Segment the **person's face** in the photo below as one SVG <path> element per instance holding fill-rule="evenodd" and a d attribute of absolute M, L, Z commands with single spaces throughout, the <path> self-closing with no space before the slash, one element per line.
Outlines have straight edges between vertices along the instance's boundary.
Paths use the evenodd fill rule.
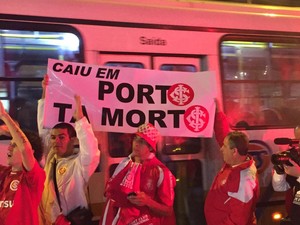
<path fill-rule="evenodd" d="M 236 149 L 237 148 L 230 148 L 229 141 L 228 142 L 228 138 L 227 136 L 224 140 L 223 145 L 220 150 L 222 153 L 224 162 L 230 165 L 233 165 L 234 159 L 234 157 L 233 159 Z"/>
<path fill-rule="evenodd" d="M 148 145 L 147 144 L 146 140 L 142 138 L 139 136 L 135 136 L 133 139 L 133 146 L 132 144 L 133 152 L 133 156 L 138 158 L 142 161 L 143 161 L 148 158 L 148 157 L 150 153 L 150 149 Z"/>
<path fill-rule="evenodd" d="M 7 159 L 8 165 L 9 165 L 18 170 L 21 170 L 22 168 L 22 158 L 21 153 L 18 149 L 18 148 L 13 140 L 12 140 L 9 146 L 8 145 Z"/>
<path fill-rule="evenodd" d="M 50 145 L 51 149 L 53 149 L 59 157 L 65 157 L 70 155 L 73 153 L 73 149 L 71 148 L 72 142 L 69 136 L 68 131 L 65 127 L 64 129 L 59 128 L 57 129 L 52 129 L 51 132 L 50 141 Z"/>

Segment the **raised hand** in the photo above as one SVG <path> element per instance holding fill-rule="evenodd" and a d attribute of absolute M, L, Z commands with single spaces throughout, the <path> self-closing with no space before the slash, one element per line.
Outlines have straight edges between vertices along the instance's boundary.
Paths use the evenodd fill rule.
<path fill-rule="evenodd" d="M 0 118 L 1 118 L 5 115 L 8 113 L 6 112 L 4 107 L 2 101 L 0 101 Z"/>
<path fill-rule="evenodd" d="M 45 98 L 46 88 L 49 82 L 49 77 L 46 73 L 42 82 L 42 86 L 43 90 L 42 95 L 42 99 L 44 99 Z"/>
<path fill-rule="evenodd" d="M 75 109 L 73 116 L 76 121 L 77 121 L 84 117 L 82 109 L 81 101 L 81 97 L 79 95 L 75 95 L 74 97 L 75 101 L 76 104 Z"/>

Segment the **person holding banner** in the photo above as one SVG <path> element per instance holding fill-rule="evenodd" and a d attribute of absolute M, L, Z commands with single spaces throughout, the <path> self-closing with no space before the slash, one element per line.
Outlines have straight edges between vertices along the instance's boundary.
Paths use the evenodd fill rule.
<path fill-rule="evenodd" d="M 147 123 L 139 126 L 133 140 L 132 149 L 132 153 L 119 164 L 106 186 L 105 195 L 107 199 L 106 205 L 102 219 L 98 225 L 109 225 L 113 224 L 118 225 L 176 225 L 173 209 L 175 178 L 166 166 L 155 157 L 156 146 L 159 136 L 158 130 L 151 123 Z"/>
<path fill-rule="evenodd" d="M 38 163 L 41 159 L 43 154 L 43 149 L 40 137 L 35 133 L 31 131 L 22 131 L 18 125 L 5 110 L 1 100 L 0 103 L 0 119 L 4 122 L 7 129 L 6 131 L 12 138 L 7 152 L 8 166 L 0 165 L 0 225 L 39 225 L 38 214 L 38 208 L 44 187 L 45 173 Z"/>
<path fill-rule="evenodd" d="M 75 100 L 76 106 L 73 116 L 75 120 L 75 129 L 71 124 L 65 123 L 60 123 L 54 126 L 50 131 L 43 128 L 45 93 L 48 82 L 48 77 L 46 74 L 42 83 L 43 89 L 43 94 L 38 103 L 38 126 L 40 135 L 46 139 L 47 135 L 50 135 L 49 144 L 50 151 L 46 158 L 45 166 L 46 176 L 45 189 L 43 193 L 42 201 L 39 208 L 40 209 L 41 225 L 64 224 L 69 224 L 70 216 L 76 211 L 87 212 L 88 204 L 86 197 L 86 190 L 89 179 L 99 164 L 100 156 L 100 152 L 98 148 L 98 142 L 93 132 L 92 127 L 85 116 L 83 114 L 81 102 L 81 98 L 75 94 Z M 81 224 L 88 225 L 91 215 L 86 214 L 82 221 L 75 224 Z M 79 144 L 79 149 L 75 145 L 78 140 Z"/>
<path fill-rule="evenodd" d="M 256 224 L 255 209 L 255 205 L 258 199 L 259 193 L 259 187 L 257 175 L 257 171 L 254 160 L 248 153 L 249 140 L 245 134 L 241 132 L 236 131 L 234 132 L 230 132 L 225 138 L 221 150 L 223 157 L 225 163 L 215 178 L 213 183 L 207 195 L 205 202 L 205 214 L 207 225 L 223 225 L 227 224 L 250 225 Z"/>
<path fill-rule="evenodd" d="M 223 143 L 224 140 L 226 136 L 230 131 L 230 126 L 227 118 L 223 111 L 221 109 L 220 103 L 217 99 L 213 99 L 215 100 L 216 107 L 216 111 L 214 125 L 214 132 L 216 140 L 220 147 L 222 147 Z"/>

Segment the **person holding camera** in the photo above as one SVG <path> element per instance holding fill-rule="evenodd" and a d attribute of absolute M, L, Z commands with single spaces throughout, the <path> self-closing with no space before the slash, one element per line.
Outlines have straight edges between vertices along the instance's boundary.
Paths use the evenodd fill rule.
<path fill-rule="evenodd" d="M 296 157 L 294 152 L 299 152 L 299 148 L 291 145 L 291 149 L 287 151 L 289 151 L 291 156 L 295 157 L 289 157 L 288 161 L 284 163 L 275 163 L 272 177 L 272 186 L 275 191 L 286 191 L 286 209 L 288 216 L 282 219 L 280 225 L 296 225 L 300 224 L 300 215 L 299 217 L 300 211 L 300 170 L 299 161 L 298 157 Z M 300 126 L 297 126 L 294 130 L 294 134 L 296 139 L 300 140 Z"/>

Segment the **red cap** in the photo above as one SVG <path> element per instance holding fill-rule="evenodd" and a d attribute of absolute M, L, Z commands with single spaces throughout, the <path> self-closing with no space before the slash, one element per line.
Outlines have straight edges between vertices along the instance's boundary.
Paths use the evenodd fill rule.
<path fill-rule="evenodd" d="M 156 145 L 158 141 L 159 135 L 159 133 L 157 129 L 150 123 L 146 123 L 139 126 L 137 131 L 136 134 L 137 135 L 146 140 L 149 145 L 156 151 Z"/>

